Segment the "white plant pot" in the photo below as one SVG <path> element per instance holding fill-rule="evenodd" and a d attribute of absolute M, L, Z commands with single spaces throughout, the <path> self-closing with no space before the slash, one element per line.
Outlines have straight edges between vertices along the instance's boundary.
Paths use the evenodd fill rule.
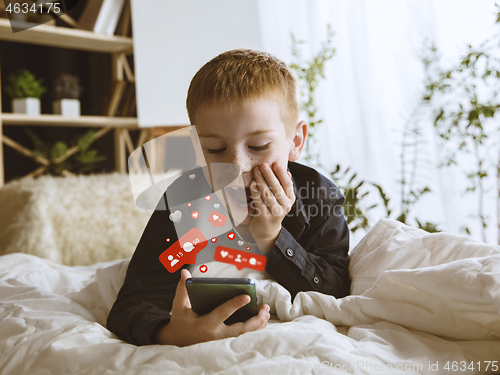
<path fill-rule="evenodd" d="M 29 97 L 27 98 L 20 98 L 12 99 L 12 109 L 13 113 L 25 114 L 29 115 L 38 116 L 41 112 L 40 99 L 36 98 Z"/>
<path fill-rule="evenodd" d="M 53 115 L 54 114 L 65 116 L 72 117 L 76 117 L 80 116 L 80 101 L 77 99 L 63 99 L 57 100 L 52 102 Z"/>

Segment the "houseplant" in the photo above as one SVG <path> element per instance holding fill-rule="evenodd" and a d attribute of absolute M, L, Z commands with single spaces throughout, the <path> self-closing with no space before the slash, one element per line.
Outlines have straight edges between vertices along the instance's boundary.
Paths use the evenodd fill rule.
<path fill-rule="evenodd" d="M 401 191 L 400 213 L 393 208 L 393 203 L 391 199 L 380 185 L 360 179 L 357 173 L 352 171 L 350 167 L 344 168 L 338 164 L 334 170 L 329 171 L 330 177 L 334 183 L 338 186 L 345 198 L 344 211 L 346 220 L 352 233 L 360 229 L 367 231 L 370 227 L 369 212 L 379 205 L 368 203 L 370 194 L 378 194 L 382 202 L 386 217 L 395 219 L 406 224 L 408 220 L 411 209 L 423 195 L 431 191 L 428 186 L 416 186 L 415 179 L 419 163 L 419 146 L 422 142 L 418 128 L 420 124 L 417 120 L 417 116 L 428 100 L 421 100 L 409 115 L 404 126 L 403 135 L 401 145 L 400 162 L 401 166 L 399 183 Z M 325 64 L 335 56 L 335 49 L 331 47 L 332 39 L 334 34 L 329 24 L 327 30 L 327 39 L 323 42 L 319 51 L 309 60 L 304 60 L 299 47 L 305 41 L 298 41 L 292 33 L 292 55 L 295 61 L 289 66 L 297 75 L 300 92 L 300 107 L 305 113 L 310 126 L 305 147 L 305 162 L 312 167 L 325 170 L 321 162 L 316 141 L 316 132 L 323 121 L 318 115 L 319 111 L 316 105 L 316 90 L 321 80 L 325 78 Z M 414 216 L 417 227 L 428 232 L 438 232 L 437 224 L 429 222 L 421 222 Z"/>
<path fill-rule="evenodd" d="M 500 100 L 498 96 L 500 85 L 500 60 L 498 56 L 499 36 L 497 35 L 476 46 L 468 45 L 458 60 L 450 67 L 443 67 L 438 50 L 435 46 L 430 46 L 430 53 L 428 58 L 429 70 L 426 89 L 423 98 L 433 104 L 434 112 L 434 126 L 441 142 L 441 148 L 443 153 L 441 167 L 459 166 L 469 183 L 464 192 L 477 194 L 476 213 L 473 218 L 478 220 L 480 234 L 483 242 L 487 242 L 486 230 L 491 220 L 488 209 L 496 203 L 496 216 L 497 240 L 500 245 L 500 160 L 498 142 L 500 135 L 499 117 L 500 109 Z M 472 233 L 468 226 L 463 226 L 462 230 L 468 234 Z M 500 5 L 498 7 L 497 23 L 500 23 Z"/>
<path fill-rule="evenodd" d="M 7 78 L 8 83 L 5 89 L 7 94 L 12 98 L 12 111 L 15 113 L 19 113 L 31 115 L 40 115 L 40 99 L 46 91 L 46 87 L 42 86 L 43 78 L 38 79 L 28 69 L 22 69 L 10 74 Z"/>
<path fill-rule="evenodd" d="M 53 113 L 65 116 L 76 117 L 80 116 L 80 96 L 83 90 L 80 84 L 80 80 L 77 76 L 63 73 L 54 82 L 54 95 L 55 99 L 52 103 Z"/>
<path fill-rule="evenodd" d="M 43 157 L 50 162 L 43 173 L 55 176 L 66 176 L 73 173 L 80 174 L 93 171 L 98 165 L 97 164 L 107 159 L 105 155 L 100 155 L 98 149 L 92 149 L 91 146 L 96 137 L 96 132 L 93 128 L 84 133 L 73 137 L 69 143 L 58 141 L 54 144 L 50 144 L 41 139 L 35 132 L 25 128 L 25 133 L 30 137 L 33 143 L 33 156 L 27 156 L 37 162 L 39 162 L 37 156 Z M 76 152 L 70 152 L 76 150 Z"/>

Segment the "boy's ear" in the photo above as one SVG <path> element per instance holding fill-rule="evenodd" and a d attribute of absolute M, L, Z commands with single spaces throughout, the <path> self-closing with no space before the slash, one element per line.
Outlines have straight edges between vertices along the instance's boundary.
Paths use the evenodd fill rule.
<path fill-rule="evenodd" d="M 305 144 L 306 139 L 308 130 L 308 124 L 304 121 L 300 121 L 297 125 L 295 131 L 292 135 L 292 143 L 290 148 L 288 160 L 291 161 L 295 161 L 299 159 L 302 150 Z"/>

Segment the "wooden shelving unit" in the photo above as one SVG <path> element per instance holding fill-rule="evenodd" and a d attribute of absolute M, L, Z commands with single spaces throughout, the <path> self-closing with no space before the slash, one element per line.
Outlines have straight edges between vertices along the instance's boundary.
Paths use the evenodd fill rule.
<path fill-rule="evenodd" d="M 6 19 L 0 19 L 0 39 L 7 41 L 48 46 L 89 51 L 108 53 L 118 53 L 133 54 L 133 41 L 131 37 L 117 36 L 107 36 L 84 30 L 74 29 L 63 27 L 40 25 L 30 28 L 26 28 L 35 25 L 23 22 L 13 22 L 13 27 L 25 28 L 25 30 L 15 33 L 12 32 L 10 21 Z"/>
<path fill-rule="evenodd" d="M 127 62 L 126 56 L 133 53 L 133 41 L 132 37 L 102 35 L 89 31 L 56 26 L 40 25 L 26 29 L 30 24 L 19 22 L 12 24 L 25 30 L 13 33 L 9 19 L 0 19 L 0 40 L 12 42 L 31 44 L 112 54 L 112 74 L 114 80 L 126 80 L 134 82 L 135 78 Z M 2 113 L 0 100 L 0 187 L 4 186 L 4 168 L 3 143 L 27 155 L 32 152 L 3 134 L 3 125 L 16 126 L 55 126 L 78 127 L 92 127 L 101 128 L 94 139 L 95 140 L 110 131 L 114 130 L 115 156 L 115 170 L 126 173 L 126 150 L 130 153 L 135 149 L 130 137 L 129 130 L 138 129 L 137 118 L 102 116 L 83 116 L 74 118 L 55 115 L 43 114 L 39 116 L 31 116 L 9 113 Z M 151 131 L 147 129 L 142 129 L 135 147 L 139 147 L 151 137 Z M 32 177 L 43 173 L 45 160 L 42 166 L 24 177 Z M 79 152 L 73 148 L 72 154 Z M 0 83 L 0 96 L 1 94 L 1 81 Z"/>
<path fill-rule="evenodd" d="M 42 126 L 60 126 L 83 127 L 108 127 L 130 129 L 137 129 L 137 118 L 129 117 L 92 116 L 68 117 L 58 115 L 44 114 L 37 116 L 32 116 L 10 113 L 2 113 L 1 116 L 3 125 L 19 125 Z"/>

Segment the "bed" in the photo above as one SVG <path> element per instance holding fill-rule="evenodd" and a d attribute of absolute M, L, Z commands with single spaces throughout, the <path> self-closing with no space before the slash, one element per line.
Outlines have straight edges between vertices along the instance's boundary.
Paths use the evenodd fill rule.
<path fill-rule="evenodd" d="M 128 260 L 115 260 L 87 266 L 66 266 L 34 255 L 17 253 L 0 256 L 0 374 L 200 374 L 205 373 L 242 374 L 500 374 L 500 248 L 477 242 L 466 237 L 444 233 L 430 234 L 395 221 L 384 219 L 379 221 L 351 252 L 352 295 L 341 299 L 314 292 L 299 293 L 292 304 L 288 291 L 272 280 L 260 278 L 256 282 L 259 300 L 271 306 L 272 319 L 265 329 L 228 339 L 203 343 L 183 348 L 172 346 L 134 346 L 120 340 L 106 329 L 106 318 L 124 279 Z"/>

